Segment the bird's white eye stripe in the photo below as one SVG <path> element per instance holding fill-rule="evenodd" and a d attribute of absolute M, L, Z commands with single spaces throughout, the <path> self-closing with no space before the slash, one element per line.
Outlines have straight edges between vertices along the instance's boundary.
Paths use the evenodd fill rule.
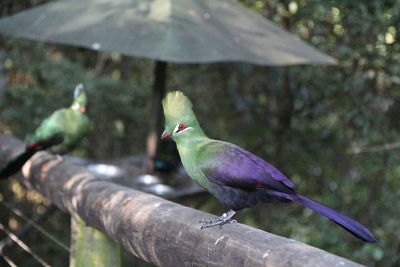
<path fill-rule="evenodd" d="M 71 108 L 76 110 L 80 108 L 80 105 L 78 103 L 74 103 L 71 107 Z"/>
<path fill-rule="evenodd" d="M 193 127 L 188 127 L 185 125 L 180 123 L 178 124 L 177 124 L 173 132 L 173 134 L 177 134 L 185 131 L 192 128 Z"/>
<path fill-rule="evenodd" d="M 179 128 L 180 124 L 177 124 L 173 132 L 173 133 L 177 133 L 179 130 Z"/>

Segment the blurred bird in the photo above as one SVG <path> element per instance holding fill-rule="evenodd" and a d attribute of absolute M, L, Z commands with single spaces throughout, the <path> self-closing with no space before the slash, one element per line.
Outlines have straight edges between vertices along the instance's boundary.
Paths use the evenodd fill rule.
<path fill-rule="evenodd" d="M 274 167 L 262 159 L 234 144 L 208 138 L 201 128 L 192 109 L 192 103 L 182 92 L 176 91 L 167 94 L 163 101 L 163 105 L 165 117 L 165 130 L 161 138 L 171 137 L 176 143 L 184 167 L 189 176 L 201 186 L 208 191 L 230 210 L 217 218 L 201 220 L 203 228 L 235 222 L 233 218 L 237 211 L 254 205 L 258 202 L 287 202 L 291 201 L 304 206 L 328 218 L 359 238 L 367 242 L 376 242 L 375 238 L 369 230 L 358 222 L 335 210 L 321 203 L 298 194 L 292 181 Z"/>
<path fill-rule="evenodd" d="M 34 135 L 31 137 L 25 150 L 9 161 L 0 171 L 0 179 L 6 179 L 20 170 L 26 161 L 37 152 L 43 150 L 50 149 L 53 153 L 64 154 L 72 150 L 86 134 L 90 128 L 89 118 L 85 114 L 87 101 L 85 92 L 82 83 L 76 86 L 74 93 L 74 99 L 72 105 L 68 108 L 59 109 L 52 113 L 49 117 L 45 119 L 35 131 Z"/>
<path fill-rule="evenodd" d="M 30 143 L 45 139 L 54 134 L 58 133 L 63 136 L 64 140 L 61 144 L 51 147 L 51 152 L 60 154 L 64 154 L 70 151 L 76 147 L 84 136 L 87 134 L 90 128 L 90 123 L 89 119 L 85 113 L 87 110 L 86 106 L 87 104 L 87 99 L 83 84 L 76 85 L 74 92 L 74 97 L 72 105 L 68 108 L 63 108 L 55 111 L 41 123 L 30 140 Z"/>

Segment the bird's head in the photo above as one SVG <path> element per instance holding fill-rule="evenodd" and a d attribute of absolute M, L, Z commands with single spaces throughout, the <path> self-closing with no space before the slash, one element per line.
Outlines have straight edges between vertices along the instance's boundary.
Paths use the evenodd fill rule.
<path fill-rule="evenodd" d="M 86 112 L 87 108 L 86 107 L 87 103 L 87 99 L 83 84 L 79 84 L 75 87 L 74 92 L 74 99 L 71 108 L 75 110 L 77 110 L 81 112 Z"/>
<path fill-rule="evenodd" d="M 165 130 L 161 137 L 163 139 L 168 137 L 172 137 L 176 141 L 199 135 L 204 135 L 202 130 L 192 109 L 192 104 L 188 97 L 185 96 L 182 92 L 178 91 L 169 92 L 163 100 L 163 106 L 165 118 Z"/>

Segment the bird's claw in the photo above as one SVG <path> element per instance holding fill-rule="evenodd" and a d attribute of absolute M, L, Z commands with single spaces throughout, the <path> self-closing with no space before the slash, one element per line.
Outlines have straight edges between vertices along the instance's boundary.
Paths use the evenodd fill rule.
<path fill-rule="evenodd" d="M 236 212 L 230 211 L 231 212 L 225 213 L 221 216 L 216 218 L 213 218 L 203 219 L 198 222 L 203 223 L 204 223 L 201 227 L 201 229 L 219 225 L 221 229 L 223 225 L 229 223 L 234 223 L 238 222 L 234 219 L 232 219 L 232 218 Z"/>
<path fill-rule="evenodd" d="M 212 220 L 212 218 L 207 218 L 209 219 L 205 219 L 199 220 L 199 223 L 210 223 Z"/>
<path fill-rule="evenodd" d="M 238 222 L 234 219 L 226 219 L 216 218 L 218 219 L 212 219 L 202 220 L 199 222 L 205 223 L 201 226 L 201 230 L 202 229 L 210 227 L 217 226 L 219 225 L 221 229 L 222 227 L 222 226 L 228 223 L 234 223 Z"/>

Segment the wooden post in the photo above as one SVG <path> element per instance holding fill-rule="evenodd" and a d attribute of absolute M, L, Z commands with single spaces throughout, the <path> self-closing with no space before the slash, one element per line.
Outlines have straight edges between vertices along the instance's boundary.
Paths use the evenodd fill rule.
<path fill-rule="evenodd" d="M 121 249 L 120 245 L 116 243 L 99 230 L 86 226 L 85 222 L 82 219 L 71 216 L 71 240 L 70 267 L 108 267 L 110 266 L 117 267 L 121 266 Z"/>

